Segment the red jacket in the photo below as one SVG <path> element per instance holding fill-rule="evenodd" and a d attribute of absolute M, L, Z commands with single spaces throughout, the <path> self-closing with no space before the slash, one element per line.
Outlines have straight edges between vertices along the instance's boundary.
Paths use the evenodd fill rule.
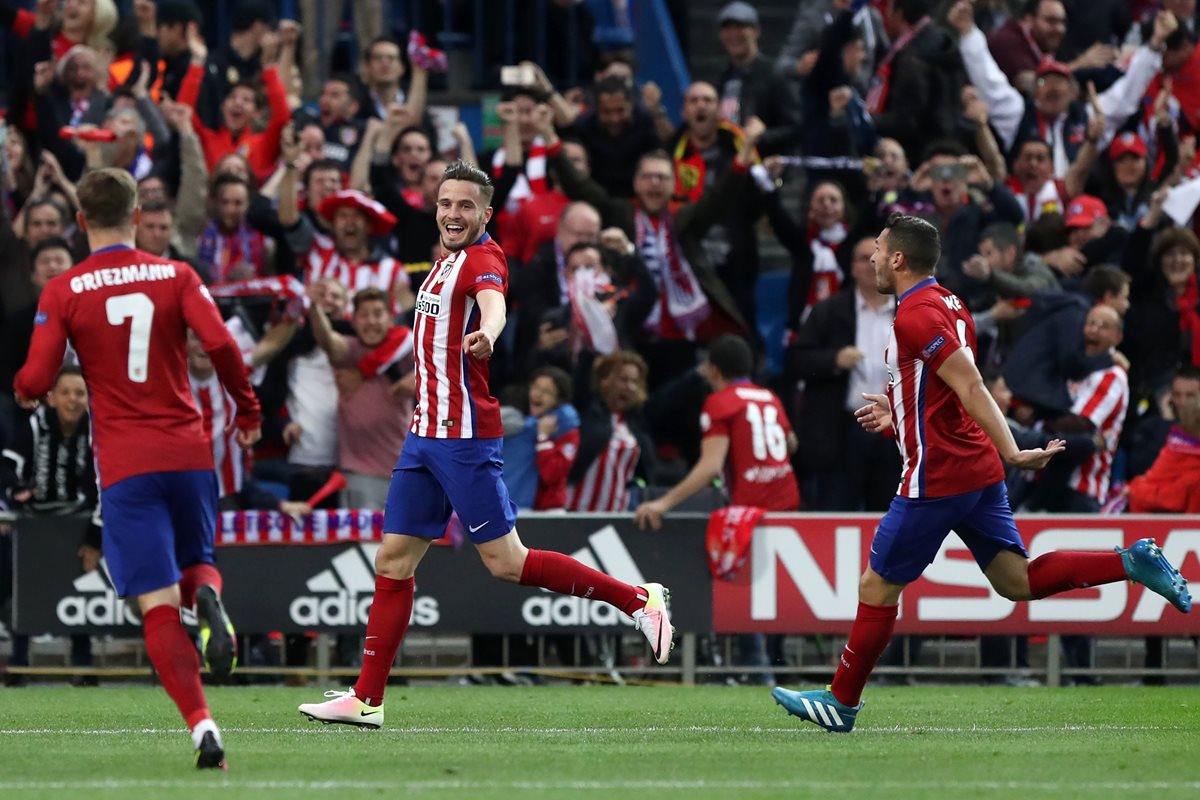
<path fill-rule="evenodd" d="M 553 439 L 539 440 L 536 446 L 536 463 L 539 477 L 533 510 L 560 510 L 565 508 L 567 480 L 568 475 L 577 455 L 580 436 L 579 428 L 577 427 Z"/>
<path fill-rule="evenodd" d="M 1130 513 L 1200 513 L 1200 437 L 1193 436 L 1178 425 L 1171 429 L 1166 444 L 1149 470 L 1129 483 Z"/>
<path fill-rule="evenodd" d="M 194 110 L 204 75 L 204 67 L 193 64 L 189 68 L 179 90 L 178 101 L 193 107 L 193 125 L 201 141 L 208 167 L 211 171 L 220 159 L 231 152 L 239 152 L 247 158 L 260 182 L 273 172 L 280 154 L 280 135 L 291 116 L 286 90 L 275 67 L 265 69 L 262 76 L 271 117 L 265 129 L 257 134 L 248 125 L 235 140 L 229 131 L 223 127 L 214 130 L 206 127 Z"/>

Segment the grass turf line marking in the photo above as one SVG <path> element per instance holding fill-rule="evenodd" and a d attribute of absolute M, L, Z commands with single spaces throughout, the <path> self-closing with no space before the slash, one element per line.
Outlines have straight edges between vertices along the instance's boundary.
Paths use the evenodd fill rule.
<path fill-rule="evenodd" d="M 11 791 L 157 789 L 215 789 L 321 791 L 344 789 L 404 791 L 452 791 L 506 789 L 535 791 L 574 790 L 748 790 L 803 789 L 823 791 L 864 790 L 993 790 L 1131 792 L 1186 790 L 1200 790 L 1200 781 L 1078 782 L 1016 781 L 814 781 L 694 780 L 690 781 L 638 780 L 597 781 L 593 780 L 532 781 L 477 781 L 455 780 L 400 781 L 327 780 L 323 781 L 257 780 L 239 781 L 226 778 L 221 780 L 82 780 L 10 781 L 0 782 L 0 790 Z"/>
<path fill-rule="evenodd" d="M 451 727 L 441 726 L 419 727 L 390 727 L 374 733 L 386 735 L 421 734 L 517 734 L 540 735 L 575 734 L 605 734 L 624 735 L 648 733 L 790 734 L 803 733 L 823 733 L 818 728 L 798 723 L 794 727 L 726 726 L 568 727 Z M 907 726 L 864 727 L 856 729 L 852 735 L 935 733 L 955 734 L 972 733 L 1032 733 L 1041 732 L 1076 733 L 1190 730 L 1188 726 L 1166 725 L 1069 724 L 1057 726 Z M 182 728 L 130 728 L 96 729 L 45 728 L 29 729 L 0 729 L 0 735 L 79 735 L 94 736 L 144 734 L 180 734 L 188 732 Z M 249 734 L 340 734 L 346 726 L 318 725 L 275 728 L 243 727 L 222 728 L 222 733 Z"/>

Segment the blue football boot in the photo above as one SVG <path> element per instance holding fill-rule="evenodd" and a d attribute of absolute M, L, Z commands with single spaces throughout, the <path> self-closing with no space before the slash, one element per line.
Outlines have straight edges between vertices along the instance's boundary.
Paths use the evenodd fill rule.
<path fill-rule="evenodd" d="M 789 714 L 818 725 L 830 732 L 849 733 L 853 728 L 858 711 L 862 709 L 864 704 L 852 707 L 843 704 L 836 699 L 829 687 L 823 690 L 813 690 L 800 692 L 777 687 L 772 690 L 772 695 L 777 703 L 785 708 Z"/>
<path fill-rule="evenodd" d="M 1164 597 L 1181 612 L 1188 613 L 1191 609 L 1191 599 L 1187 586 L 1187 581 L 1167 560 L 1153 539 L 1145 538 L 1137 541 L 1127 549 L 1118 547 L 1114 550 L 1121 555 L 1125 570 L 1130 580 L 1142 584 L 1152 591 Z"/>

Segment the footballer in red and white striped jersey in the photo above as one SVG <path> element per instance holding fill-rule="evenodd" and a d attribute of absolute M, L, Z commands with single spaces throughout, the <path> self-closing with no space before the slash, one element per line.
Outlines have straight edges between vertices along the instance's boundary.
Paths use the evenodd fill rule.
<path fill-rule="evenodd" d="M 965 347 L 973 355 L 977 343 L 973 318 L 961 300 L 931 277 L 914 285 L 898 298 L 897 309 L 886 355 L 889 378 L 887 393 L 892 411 L 892 422 L 903 465 L 897 495 L 911 498 L 944 497 L 972 492 L 1004 480 L 1005 472 L 997 450 L 979 425 L 971 418 L 952 389 L 936 373 L 951 354 Z"/>
<path fill-rule="evenodd" d="M 726 472 L 730 487 L 730 499 L 733 504 L 757 507 L 772 511 L 795 511 L 799 505 L 799 489 L 790 463 L 788 441 L 791 427 L 781 403 L 774 393 L 747 380 L 735 380 L 723 389 L 710 395 L 704 403 L 701 419 L 702 437 L 723 436 L 729 438 L 729 454 L 726 460 Z"/>
<path fill-rule="evenodd" d="M 489 372 L 486 360 L 470 357 L 463 349 L 463 338 L 479 329 L 479 311 L 475 296 L 482 290 L 494 290 L 506 295 L 508 286 L 508 268 L 503 251 L 489 235 L 485 233 L 475 242 L 436 261 L 417 294 L 414 327 L 416 375 L 416 404 L 411 429 L 412 434 L 430 438 L 501 438 L 503 433 L 497 400 L 491 396 L 488 384 Z"/>
<path fill-rule="evenodd" d="M 640 445 L 625 421 L 623 414 L 612 414 L 612 433 L 607 445 L 588 468 L 579 483 L 567 486 L 566 510 L 613 513 L 628 511 L 630 499 L 629 486 L 632 482 L 640 455 Z"/>

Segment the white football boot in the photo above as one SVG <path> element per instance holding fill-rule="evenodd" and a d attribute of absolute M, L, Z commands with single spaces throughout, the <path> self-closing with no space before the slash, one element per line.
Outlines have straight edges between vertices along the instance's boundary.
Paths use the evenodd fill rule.
<path fill-rule="evenodd" d="M 675 632 L 669 620 L 669 607 L 670 591 L 658 583 L 650 583 L 638 587 L 646 592 L 648 597 L 645 607 L 632 615 L 635 622 L 635 628 L 643 633 L 649 642 L 655 660 L 660 664 L 666 664 L 674 645 L 673 637 Z"/>
<path fill-rule="evenodd" d="M 333 690 L 325 692 L 325 697 L 333 698 L 322 703 L 300 704 L 298 711 L 313 720 L 329 724 L 343 724 L 372 729 L 380 729 L 384 722 L 384 709 L 382 705 L 373 707 L 368 705 L 357 697 L 352 688 L 345 692 Z"/>

